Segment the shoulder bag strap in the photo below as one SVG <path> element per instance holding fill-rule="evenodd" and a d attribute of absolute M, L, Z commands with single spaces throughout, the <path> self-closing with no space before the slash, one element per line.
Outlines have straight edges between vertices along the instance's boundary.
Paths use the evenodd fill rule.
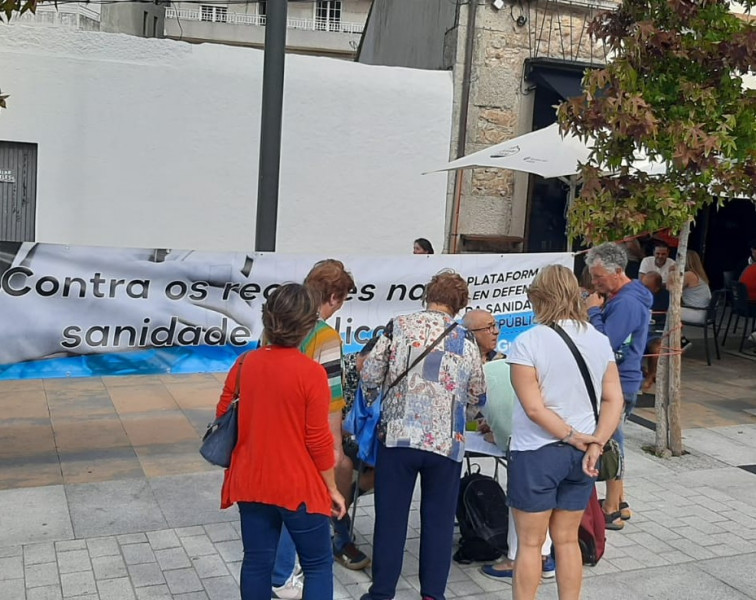
<path fill-rule="evenodd" d="M 457 322 L 453 322 L 441 335 L 434 340 L 432 344 L 427 347 L 394 381 L 386 390 L 386 395 L 394 387 L 421 361 L 458 325 Z"/>
<path fill-rule="evenodd" d="M 240 395 L 241 371 L 244 360 L 249 352 L 244 352 L 246 353 L 242 354 L 239 360 L 238 370 L 237 373 L 235 390 L 232 402 L 238 400 Z"/>
<path fill-rule="evenodd" d="M 574 342 L 561 326 L 554 322 L 551 327 L 564 341 L 572 353 L 578 365 L 590 398 L 596 422 L 598 422 L 598 418 L 597 399 L 595 389 L 586 363 Z"/>

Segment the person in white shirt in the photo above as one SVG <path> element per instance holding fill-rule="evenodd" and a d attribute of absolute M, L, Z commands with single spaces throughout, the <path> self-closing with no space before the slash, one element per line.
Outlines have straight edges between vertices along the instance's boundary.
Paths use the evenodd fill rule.
<path fill-rule="evenodd" d="M 641 262 L 639 270 L 639 279 L 649 272 L 656 272 L 660 274 L 662 278 L 662 284 L 666 287 L 669 271 L 676 264 L 675 261 L 669 258 L 669 248 L 667 244 L 661 241 L 655 241 L 653 256 L 646 257 Z"/>
<path fill-rule="evenodd" d="M 556 574 L 559 599 L 578 599 L 582 583 L 582 560 L 578 540 L 578 529 L 584 511 L 594 491 L 598 460 L 604 445 L 618 427 L 624 403 L 618 372 L 609 340 L 589 323 L 578 282 L 571 270 L 559 265 L 550 265 L 540 271 L 527 291 L 538 325 L 521 334 L 515 341 L 505 360 L 511 365 L 511 380 L 519 402 L 514 406 L 507 486 L 508 503 L 513 514 L 518 538 L 513 581 L 513 599 L 518 600 L 535 600 L 542 573 L 542 546 L 548 529 L 553 540 L 558 568 Z M 579 366 L 569 347 L 557 331 L 558 326 L 570 337 L 585 360 L 593 387 L 600 392 L 601 399 L 598 423 Z"/>

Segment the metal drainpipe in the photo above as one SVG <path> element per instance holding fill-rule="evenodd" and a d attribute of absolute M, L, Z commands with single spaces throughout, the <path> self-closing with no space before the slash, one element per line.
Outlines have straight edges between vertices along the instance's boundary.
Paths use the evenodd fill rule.
<path fill-rule="evenodd" d="M 466 34 L 466 45 L 462 87 L 462 94 L 458 128 L 458 138 L 456 158 L 464 157 L 467 138 L 467 123 L 469 111 L 471 80 L 474 46 L 474 38 L 478 0 L 468 0 L 468 14 Z M 455 173 L 455 187 L 452 208 L 453 217 L 452 228 L 449 235 L 449 246 L 452 253 L 457 253 L 459 244 L 459 224 L 463 177 L 463 171 L 458 169 Z"/>

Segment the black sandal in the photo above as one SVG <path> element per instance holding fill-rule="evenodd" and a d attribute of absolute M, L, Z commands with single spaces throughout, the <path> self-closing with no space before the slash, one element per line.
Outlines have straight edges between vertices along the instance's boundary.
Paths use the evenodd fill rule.
<path fill-rule="evenodd" d="M 632 516 L 632 511 L 631 511 L 627 502 L 624 501 L 619 504 L 620 519 L 624 521 L 630 520 Z M 605 499 L 600 499 L 599 502 L 603 509 Z"/>
<path fill-rule="evenodd" d="M 612 513 L 604 513 L 605 521 L 605 529 L 610 530 L 620 530 L 624 528 L 625 524 L 622 520 L 620 510 Z"/>

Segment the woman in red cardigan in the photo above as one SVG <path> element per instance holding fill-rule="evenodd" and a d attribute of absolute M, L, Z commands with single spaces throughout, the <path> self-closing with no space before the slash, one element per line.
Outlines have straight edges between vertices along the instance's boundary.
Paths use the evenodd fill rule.
<path fill-rule="evenodd" d="M 238 440 L 223 482 L 221 508 L 238 503 L 244 554 L 241 571 L 241 600 L 268 600 L 270 596 L 272 571 L 281 528 L 284 523 L 295 542 L 304 576 L 304 600 L 331 600 L 333 595 L 332 555 L 329 516 L 343 517 L 345 510 L 344 499 L 335 484 L 333 440 L 328 419 L 331 396 L 325 371 L 321 365 L 301 353 L 298 347 L 317 321 L 317 301 L 303 285 L 287 284 L 276 289 L 263 307 L 264 337 L 270 344 L 242 356 L 230 370 L 216 412 L 218 417 L 228 410 L 236 387 L 237 373 L 241 370 L 238 416 Z"/>

